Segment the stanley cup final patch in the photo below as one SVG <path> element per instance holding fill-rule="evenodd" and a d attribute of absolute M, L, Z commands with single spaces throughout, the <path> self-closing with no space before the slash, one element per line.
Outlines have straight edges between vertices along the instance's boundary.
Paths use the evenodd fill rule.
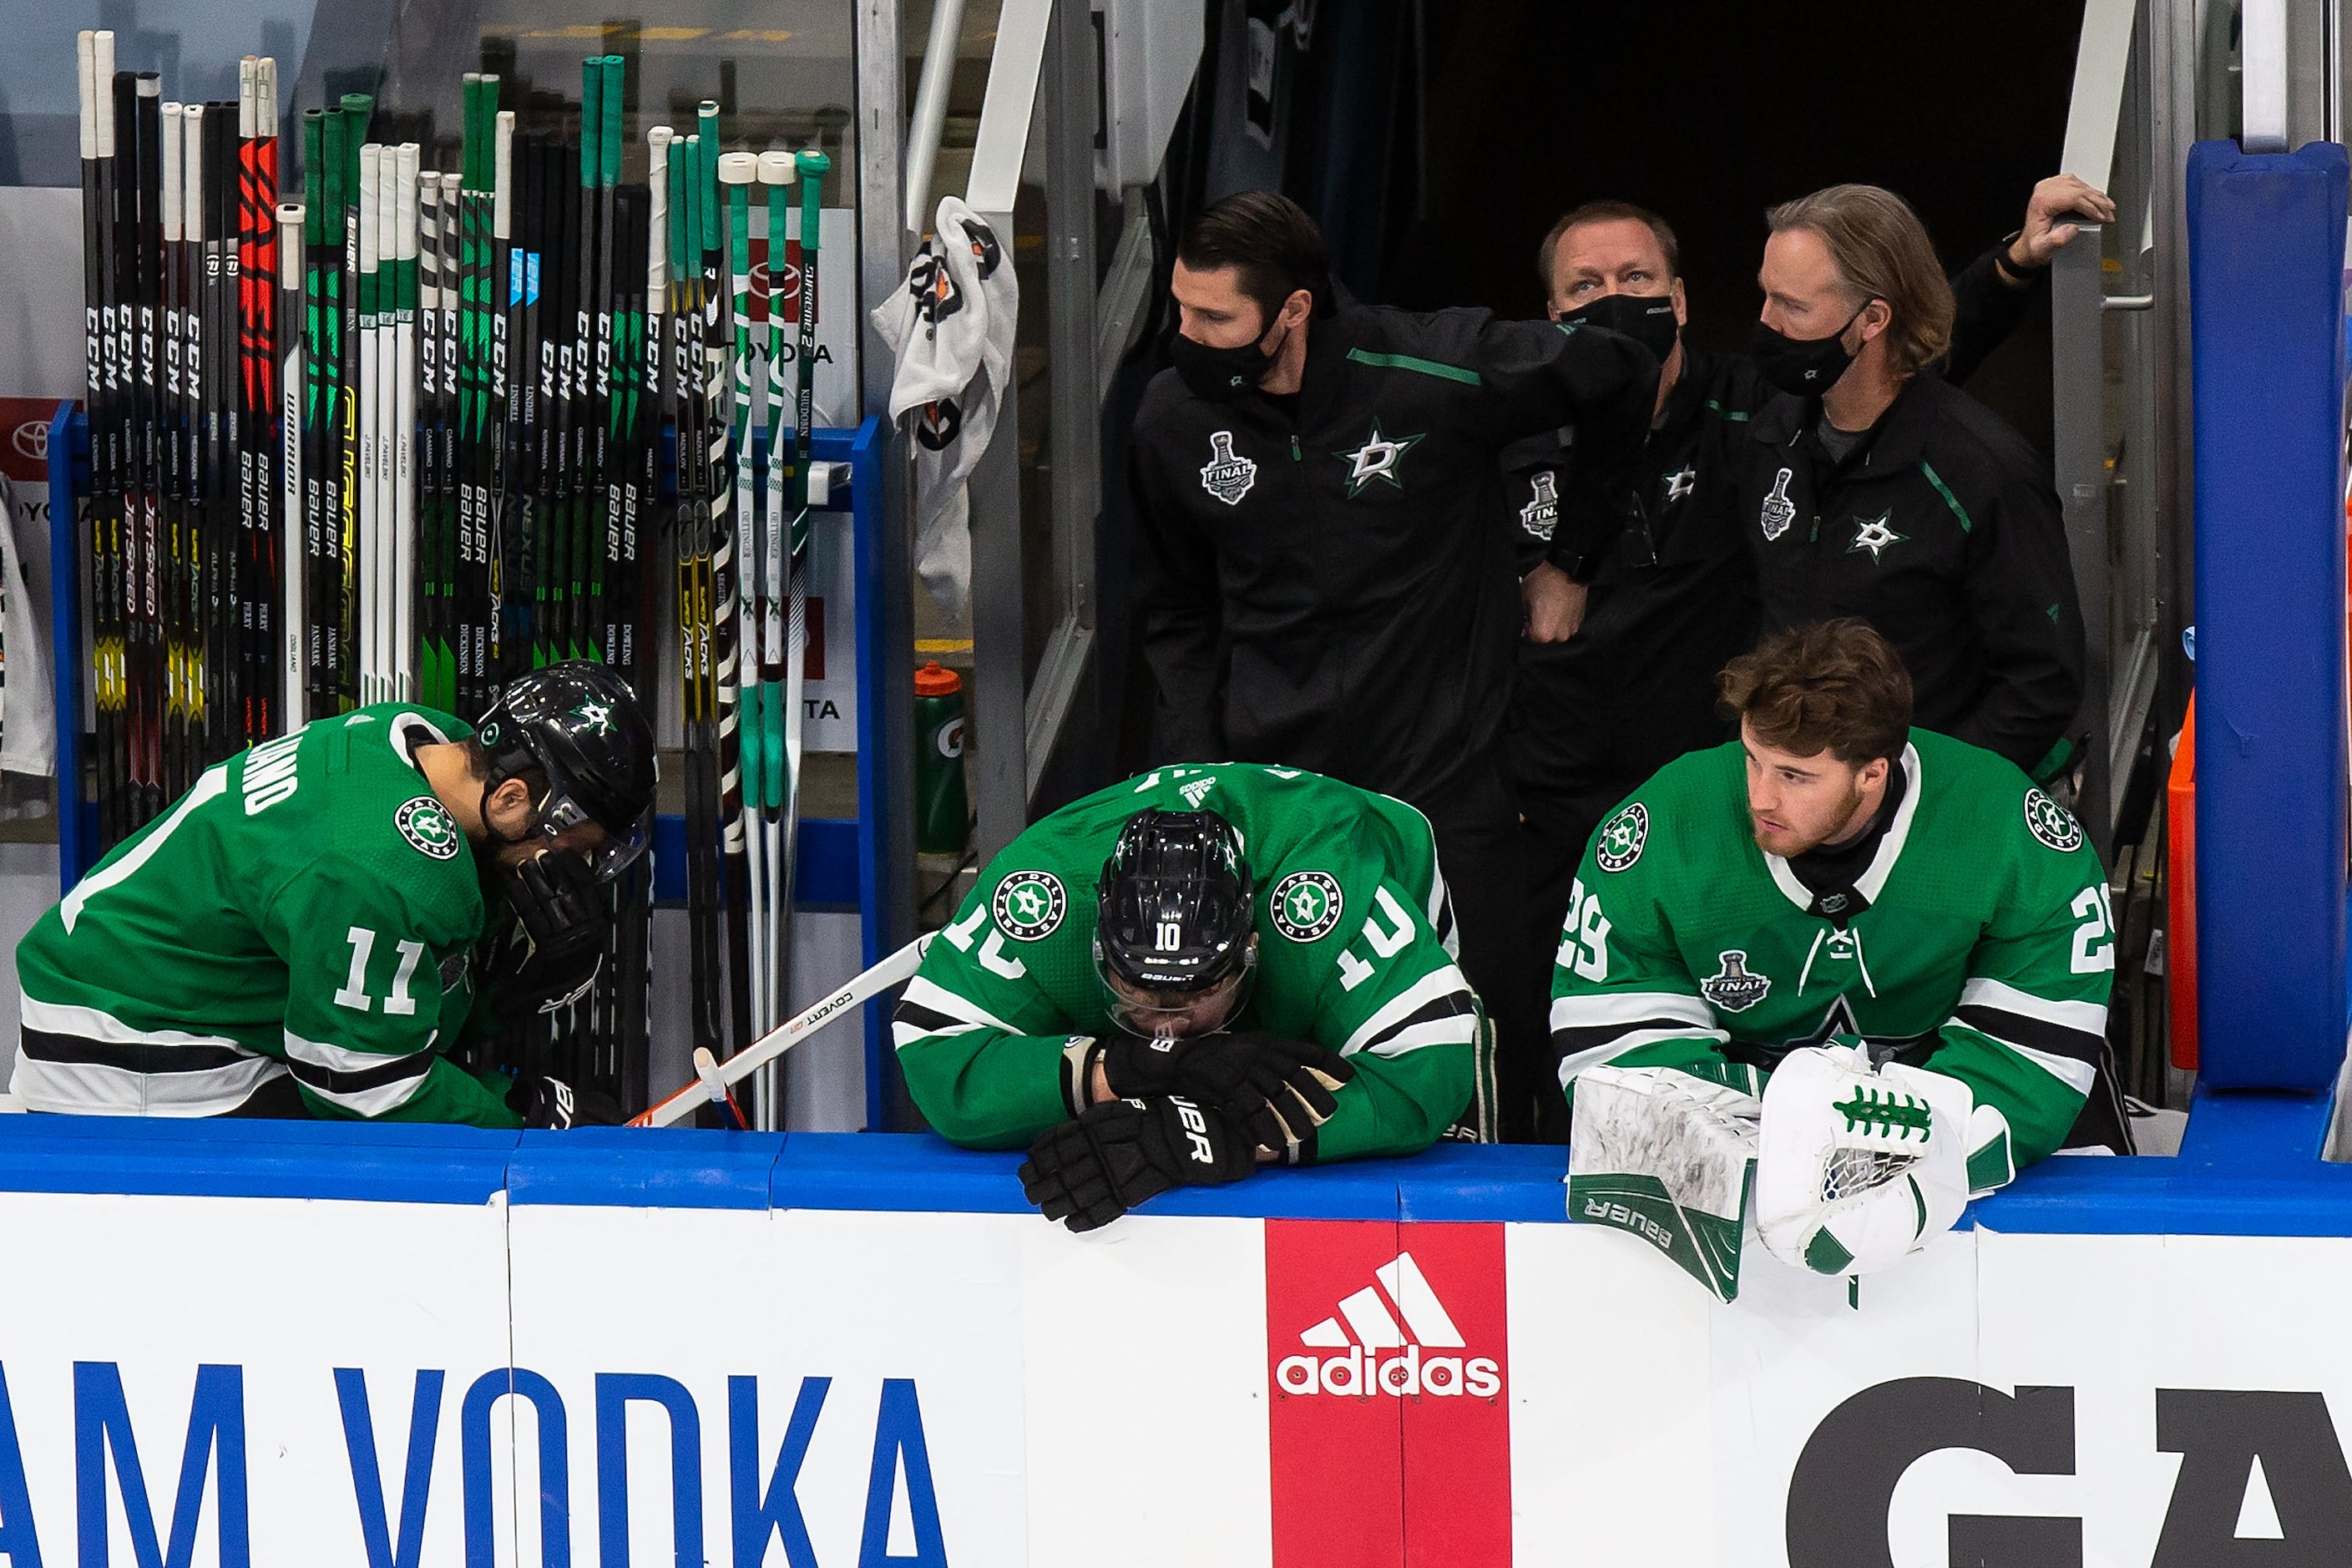
<path fill-rule="evenodd" d="M 1253 460 L 1235 455 L 1232 431 L 1221 430 L 1211 435 L 1212 452 L 1210 461 L 1200 469 L 1202 487 L 1207 493 L 1229 506 L 1237 506 L 1254 485 L 1258 465 Z"/>
<path fill-rule="evenodd" d="M 1760 509 L 1759 522 L 1766 542 L 1775 542 L 1788 531 L 1794 520 L 1797 508 L 1785 492 L 1793 477 L 1792 469 L 1784 467 L 1778 470 L 1771 491 L 1765 499 Z"/>
<path fill-rule="evenodd" d="M 1549 542 L 1556 531 L 1559 511 L 1556 472 L 1549 468 L 1538 468 L 1528 476 L 1531 497 L 1529 503 L 1518 510 L 1525 533 Z"/>
<path fill-rule="evenodd" d="M 1699 988 L 1704 998 L 1718 1012 L 1738 1014 L 1763 1001 L 1772 984 L 1769 977 L 1750 973 L 1747 967 L 1748 953 L 1743 950 L 1727 950 L 1718 953 L 1719 972 L 1700 981 Z"/>
<path fill-rule="evenodd" d="M 461 835 L 445 806 L 435 797 L 421 795 L 404 802 L 395 812 L 395 827 L 412 847 L 433 858 L 444 861 L 457 857 L 461 844 Z"/>

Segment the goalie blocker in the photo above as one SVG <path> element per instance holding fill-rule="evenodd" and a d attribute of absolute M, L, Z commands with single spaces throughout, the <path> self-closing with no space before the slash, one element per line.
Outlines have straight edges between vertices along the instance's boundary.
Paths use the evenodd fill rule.
<path fill-rule="evenodd" d="M 1886 1268 L 1957 1222 L 1969 1195 L 1990 1192 L 2061 1144 L 2098 1079 L 2115 940 L 2103 869 L 2074 818 L 1999 756 L 1908 725 L 1909 683 L 1893 650 L 1862 622 L 1842 621 L 1780 633 L 1724 671 L 1725 706 L 1741 718 L 1741 741 L 1672 763 L 1605 821 L 1588 847 L 1556 960 L 1551 1023 L 1561 1081 L 1574 1104 L 1570 1216 L 1642 1234 L 1727 1300 L 1737 1292 L 1741 1219 L 1750 1206 L 1766 1247 L 1790 1263 L 1836 1275 Z"/>

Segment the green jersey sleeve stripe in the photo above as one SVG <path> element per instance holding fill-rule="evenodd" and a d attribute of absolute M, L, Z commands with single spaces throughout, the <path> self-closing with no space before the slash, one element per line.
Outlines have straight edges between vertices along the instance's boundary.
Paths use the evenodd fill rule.
<path fill-rule="evenodd" d="M 289 1030 L 286 1034 L 289 1069 L 301 1087 L 326 1102 L 361 1117 L 375 1118 L 399 1108 L 416 1095 L 436 1058 L 429 1047 L 390 1058 L 304 1038 Z M 365 1067 L 344 1067 L 331 1064 L 361 1061 Z"/>
<path fill-rule="evenodd" d="M 1477 371 L 1404 354 L 1381 353 L 1357 348 L 1349 350 L 1346 357 L 1351 361 L 1377 367 L 1406 370 L 1472 386 L 1483 385 L 1483 377 Z"/>
<path fill-rule="evenodd" d="M 408 1070 L 421 1073 L 430 1059 L 429 1041 L 418 1048 L 395 1054 L 383 1051 L 369 1051 L 308 1038 L 289 1028 L 282 1033 L 289 1065 L 301 1064 L 330 1073 L 356 1074 L 371 1072 L 390 1063 L 413 1064 Z"/>
<path fill-rule="evenodd" d="M 2079 1095 L 2087 1096 L 2095 1082 L 2096 1069 L 2094 1063 L 2038 1049 L 1990 1035 L 1985 1035 L 1990 1043 L 2009 1051 L 2039 1068 Z"/>
<path fill-rule="evenodd" d="M 1402 1026 L 1428 1003 L 1460 993 L 1466 997 L 1469 988 L 1458 967 L 1449 962 L 1433 970 L 1378 1008 L 1349 1035 L 1340 1047 L 1341 1055 L 1350 1055 L 1370 1045 L 1393 1028 Z"/>
<path fill-rule="evenodd" d="M 1430 1004 L 1402 1026 L 1368 1044 L 1363 1049 L 1380 1057 L 1395 1058 L 1431 1045 L 1472 1045 L 1476 1041 L 1478 1024 L 1475 1003 L 1467 990 Z"/>

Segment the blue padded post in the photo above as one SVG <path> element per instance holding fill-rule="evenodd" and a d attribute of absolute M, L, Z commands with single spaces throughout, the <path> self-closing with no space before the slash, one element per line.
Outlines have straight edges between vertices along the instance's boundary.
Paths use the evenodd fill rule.
<path fill-rule="evenodd" d="M 2195 430 L 2200 1074 L 2207 1088 L 2326 1090 L 2345 1053 L 2347 833 L 2344 259 L 2348 164 L 2343 146 L 2316 142 L 2291 154 L 2249 155 L 2228 141 L 2193 146 L 2188 174 Z"/>

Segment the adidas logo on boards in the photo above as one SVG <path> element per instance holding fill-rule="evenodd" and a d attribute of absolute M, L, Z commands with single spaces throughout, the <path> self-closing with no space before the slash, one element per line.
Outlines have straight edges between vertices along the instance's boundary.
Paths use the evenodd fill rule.
<path fill-rule="evenodd" d="M 1500 1364 L 1491 1357 L 1423 1353 L 1466 1350 L 1465 1340 L 1408 1251 L 1374 1271 L 1374 1282 L 1339 1300 L 1337 1312 L 1300 1333 L 1300 1343 L 1311 1350 L 1345 1351 L 1327 1357 L 1295 1353 L 1278 1363 L 1276 1374 L 1278 1391 L 1290 1395 L 1408 1395 L 1496 1397 L 1503 1388 Z"/>

